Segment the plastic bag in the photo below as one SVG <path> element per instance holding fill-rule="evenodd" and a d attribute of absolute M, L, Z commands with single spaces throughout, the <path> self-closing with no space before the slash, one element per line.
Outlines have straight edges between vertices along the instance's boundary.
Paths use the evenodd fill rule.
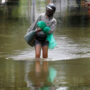
<path fill-rule="evenodd" d="M 26 41 L 30 46 L 34 46 L 35 38 L 35 30 L 31 30 L 30 32 L 26 33 L 26 36 L 25 34 L 24 38 Z"/>
<path fill-rule="evenodd" d="M 48 27 L 44 21 L 38 21 L 37 24 L 38 27 L 42 29 L 43 32 L 47 34 L 47 41 L 49 41 L 49 47 L 48 45 L 49 49 L 54 49 L 56 45 L 56 42 L 54 38 L 53 34 L 48 34 L 49 30 L 50 32 L 50 27 Z"/>
<path fill-rule="evenodd" d="M 54 38 L 53 34 L 49 34 L 48 36 L 47 34 L 47 39 L 49 42 L 49 47 L 48 45 L 49 49 L 54 49 L 57 44 L 56 45 L 56 40 Z"/>
<path fill-rule="evenodd" d="M 49 30 L 50 32 L 50 27 L 46 26 L 43 30 L 44 33 L 48 34 Z"/>
<path fill-rule="evenodd" d="M 43 21 L 38 21 L 37 24 L 38 27 L 42 29 L 43 29 L 47 26 L 45 22 Z"/>

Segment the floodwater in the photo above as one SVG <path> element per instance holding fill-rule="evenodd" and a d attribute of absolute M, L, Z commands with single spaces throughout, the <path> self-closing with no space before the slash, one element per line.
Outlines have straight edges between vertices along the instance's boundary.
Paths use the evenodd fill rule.
<path fill-rule="evenodd" d="M 0 90 L 90 90 L 90 25 L 89 21 L 80 21 L 84 23 L 79 23 L 77 19 L 77 24 L 75 18 L 71 17 L 73 18 L 68 17 L 71 19 L 64 21 L 58 22 L 58 24 L 56 30 L 54 34 L 57 44 L 56 48 L 52 50 L 49 50 L 49 56 L 47 60 L 43 59 L 37 60 L 35 60 L 34 56 L 35 54 L 34 47 L 31 47 L 25 42 L 24 37 L 26 31 L 30 24 L 27 20 L 22 19 L 14 20 L 1 19 L 0 22 Z M 58 19 L 60 17 L 57 17 L 58 15 L 56 17 L 58 21 Z M 75 22 L 72 21 L 75 20 Z M 70 22 L 70 23 L 68 22 L 69 20 Z M 67 24 L 64 23 L 67 22 Z"/>

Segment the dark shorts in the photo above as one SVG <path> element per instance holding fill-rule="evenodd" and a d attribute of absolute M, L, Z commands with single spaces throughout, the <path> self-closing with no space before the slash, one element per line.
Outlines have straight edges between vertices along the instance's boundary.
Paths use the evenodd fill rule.
<path fill-rule="evenodd" d="M 35 40 L 35 46 L 38 44 L 42 46 L 43 47 L 44 46 L 48 46 L 49 42 L 45 40 L 46 41 L 43 41 Z"/>

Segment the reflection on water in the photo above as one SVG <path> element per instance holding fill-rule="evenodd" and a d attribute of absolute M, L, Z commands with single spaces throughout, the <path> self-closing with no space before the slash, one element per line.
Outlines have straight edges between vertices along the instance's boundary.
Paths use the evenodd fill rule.
<path fill-rule="evenodd" d="M 49 67 L 48 64 L 48 62 L 46 61 L 41 61 L 43 62 L 37 61 L 35 61 L 35 63 L 31 71 L 31 69 L 28 69 L 28 71 L 26 70 L 27 73 L 25 79 L 26 77 L 25 81 L 27 82 L 27 86 L 30 87 L 30 85 L 31 85 L 37 89 L 35 90 L 50 90 L 51 87 L 53 90 L 54 86 L 53 88 L 52 83 L 53 83 L 56 76 L 56 71 L 53 67 Z M 26 68 L 30 68 L 30 65 L 26 65 Z M 31 83 L 32 81 L 32 85 Z"/>
<path fill-rule="evenodd" d="M 38 61 L 30 61 L 26 60 L 20 61 L 22 60 L 18 61 L 8 60 L 0 59 L 0 77 L 0 88 L 2 88 L 1 90 L 5 88 L 8 88 L 8 90 L 26 90 L 88 90 L 90 89 L 89 85 L 90 85 L 90 67 L 90 63 L 89 59 L 80 59 L 59 61 L 54 61 L 56 62 L 42 60 Z"/>
<path fill-rule="evenodd" d="M 68 16 L 64 11 L 64 17 L 61 17 L 61 12 L 57 12 L 55 16 L 57 20 L 58 24 L 55 33 L 54 33 L 57 44 L 56 48 L 53 50 L 49 50 L 49 57 L 46 61 L 42 59 L 40 61 L 36 61 L 34 57 L 34 52 L 35 54 L 34 48 L 27 45 L 24 39 L 24 36 L 27 30 L 27 29 L 30 25 L 30 20 L 26 20 L 25 18 L 20 18 L 16 19 L 16 18 L 7 19 L 7 17 L 5 13 L 4 16 L 0 14 L 0 24 L 0 90 L 90 90 L 90 41 L 90 21 L 88 18 L 87 20 L 87 15 L 81 14 L 77 14 L 78 12 L 75 7 L 73 9 L 72 7 L 70 12 Z M 40 12 L 43 12 L 45 8 L 41 6 L 46 4 L 43 2 L 40 7 L 39 1 L 36 10 L 37 16 L 36 14 L 36 18 Z M 32 13 L 30 14 L 34 14 L 36 13 Z M 25 7 L 24 8 L 26 11 Z M 6 7 L 5 10 L 7 9 Z"/>

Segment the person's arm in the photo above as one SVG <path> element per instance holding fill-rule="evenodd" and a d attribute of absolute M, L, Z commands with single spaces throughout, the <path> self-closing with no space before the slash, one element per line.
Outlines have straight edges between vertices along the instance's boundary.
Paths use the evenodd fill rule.
<path fill-rule="evenodd" d="M 50 31 L 48 32 L 49 34 L 53 33 L 56 28 L 57 23 L 56 19 L 54 19 L 50 27 Z"/>
<path fill-rule="evenodd" d="M 27 32 L 30 32 L 32 30 L 36 30 L 37 26 L 37 22 L 41 20 L 41 16 L 39 16 L 37 20 L 33 23 L 31 25 L 28 29 Z"/>

